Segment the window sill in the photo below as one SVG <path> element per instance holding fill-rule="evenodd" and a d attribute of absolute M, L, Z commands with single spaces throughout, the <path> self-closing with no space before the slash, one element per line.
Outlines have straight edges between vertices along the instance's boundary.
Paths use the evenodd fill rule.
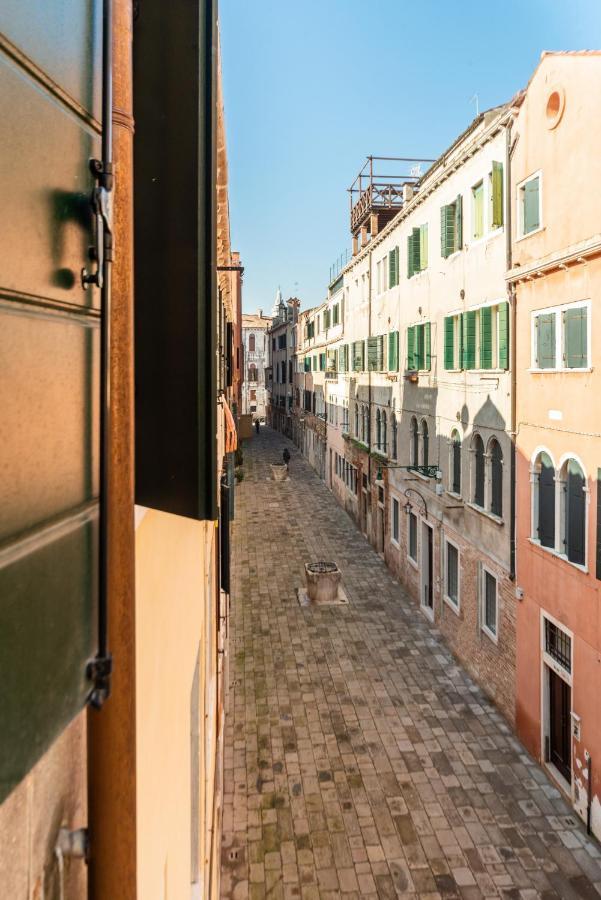
<path fill-rule="evenodd" d="M 593 371 L 594 367 L 590 366 L 588 367 L 577 367 L 571 368 L 567 367 L 533 368 L 529 368 L 527 371 L 531 374 L 547 374 L 570 373 L 589 373 Z"/>
<path fill-rule="evenodd" d="M 463 501 L 462 495 L 451 490 L 445 490 L 445 494 L 446 494 L 454 500 L 458 500 Z"/>
<path fill-rule="evenodd" d="M 465 505 L 473 510 L 477 512 L 499 525 L 504 526 L 504 520 L 500 517 L 485 509 L 472 502 L 467 501 Z"/>
<path fill-rule="evenodd" d="M 545 230 L 545 226 L 539 226 L 538 228 L 531 231 L 526 234 L 521 235 L 515 239 L 515 243 L 522 241 Z"/>
<path fill-rule="evenodd" d="M 541 544 L 539 540 L 529 537 L 528 542 L 542 551 L 566 563 L 584 574 L 589 574 L 589 570 L 587 565 L 580 564 L 570 561 L 566 555 L 558 551 L 554 548 L 547 547 Z"/>
<path fill-rule="evenodd" d="M 471 242 L 464 244 L 464 248 L 469 251 L 470 249 L 481 245 L 485 245 L 499 236 L 504 233 L 504 226 L 500 226 L 486 232 L 482 235 L 477 237 L 472 237 Z"/>
<path fill-rule="evenodd" d="M 445 594 L 443 598 L 445 603 L 453 612 L 457 617 L 460 617 L 460 601 L 456 604 L 447 596 Z"/>
<path fill-rule="evenodd" d="M 390 541 L 391 545 L 397 549 L 400 549 L 400 545 L 398 541 L 391 537 Z"/>
<path fill-rule="evenodd" d="M 419 568 L 417 560 L 412 558 L 408 553 L 407 555 L 407 559 L 410 564 L 417 570 Z"/>
<path fill-rule="evenodd" d="M 488 629 L 486 625 L 481 625 L 481 632 L 496 646 L 498 646 L 498 636 Z"/>

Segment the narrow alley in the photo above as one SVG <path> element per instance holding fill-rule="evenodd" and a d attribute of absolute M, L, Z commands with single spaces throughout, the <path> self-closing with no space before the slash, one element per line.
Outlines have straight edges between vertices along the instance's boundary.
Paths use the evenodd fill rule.
<path fill-rule="evenodd" d="M 224 830 L 222 857 L 222 897 L 289 897 L 460 897 L 557 898 L 598 897 L 601 889 L 601 852 L 556 790 L 510 732 L 503 719 L 453 658 L 442 642 L 293 445 L 278 433 L 266 428 L 244 446 L 244 479 L 237 490 L 229 679 L 225 741 Z M 300 607 L 295 590 L 304 584 L 304 562 L 333 559 L 341 569 L 350 605 L 317 609 Z M 279 462 L 285 445 L 291 450 L 290 479 L 282 484 L 270 480 L 269 462 Z"/>

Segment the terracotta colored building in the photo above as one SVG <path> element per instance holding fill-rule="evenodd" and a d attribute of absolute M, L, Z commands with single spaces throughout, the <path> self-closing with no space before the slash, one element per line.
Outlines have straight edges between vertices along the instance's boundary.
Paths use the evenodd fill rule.
<path fill-rule="evenodd" d="M 511 131 L 512 266 L 508 278 L 514 294 L 516 346 L 517 555 L 517 659 L 516 719 L 519 736 L 572 802 L 576 811 L 601 838 L 601 605 L 601 371 L 601 239 L 599 188 L 601 181 L 599 106 L 601 94 L 601 53 L 545 53 L 521 99 Z"/>

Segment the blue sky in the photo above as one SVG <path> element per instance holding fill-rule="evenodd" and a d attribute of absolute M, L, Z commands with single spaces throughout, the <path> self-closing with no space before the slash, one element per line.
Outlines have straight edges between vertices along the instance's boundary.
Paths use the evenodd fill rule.
<path fill-rule="evenodd" d="M 228 144 L 232 246 L 240 251 L 244 267 L 244 310 L 270 309 L 279 284 L 285 296 L 299 295 L 304 309 L 319 303 L 325 295 L 331 263 L 350 245 L 348 188 L 367 155 L 437 157 L 467 126 L 475 114 L 474 94 L 478 94 L 480 111 L 506 101 L 527 82 L 543 50 L 588 49 L 601 43 L 601 0 L 506 0 L 498 3 L 385 0 L 219 0 L 225 113 Z"/>

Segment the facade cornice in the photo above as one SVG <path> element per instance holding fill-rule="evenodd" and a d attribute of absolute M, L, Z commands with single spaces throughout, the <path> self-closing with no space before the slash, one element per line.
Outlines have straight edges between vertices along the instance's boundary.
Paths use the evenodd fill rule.
<path fill-rule="evenodd" d="M 572 265 L 585 262 L 589 259 L 601 254 L 601 234 L 597 234 L 589 239 L 536 260 L 524 267 L 515 266 L 506 273 L 506 281 L 510 284 L 518 283 L 525 280 L 531 280 L 559 269 L 566 269 Z"/>

